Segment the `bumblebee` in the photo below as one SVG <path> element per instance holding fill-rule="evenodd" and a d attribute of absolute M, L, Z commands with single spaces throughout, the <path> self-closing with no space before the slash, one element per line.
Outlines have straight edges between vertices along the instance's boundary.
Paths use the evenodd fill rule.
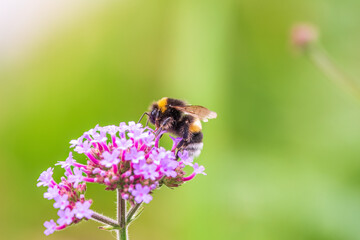
<path fill-rule="evenodd" d="M 207 122 L 210 119 L 216 118 L 217 114 L 202 106 L 194 105 L 187 105 L 184 101 L 176 99 L 164 97 L 151 105 L 149 112 L 145 112 L 144 114 L 148 115 L 148 119 L 156 128 L 156 135 L 164 130 L 177 136 L 182 137 L 182 139 L 177 146 L 178 151 L 186 150 L 190 157 L 197 157 L 200 153 L 203 147 L 203 142 L 202 144 L 203 137 L 201 121 Z"/>

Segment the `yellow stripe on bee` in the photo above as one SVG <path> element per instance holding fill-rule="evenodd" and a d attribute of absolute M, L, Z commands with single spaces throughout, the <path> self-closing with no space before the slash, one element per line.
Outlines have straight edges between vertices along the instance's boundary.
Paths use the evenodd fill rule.
<path fill-rule="evenodd" d="M 195 132 L 200 132 L 202 128 L 202 127 L 201 123 L 199 119 L 196 120 L 192 123 L 191 124 L 189 128 L 190 132 L 197 133 Z"/>
<path fill-rule="evenodd" d="M 162 113 L 165 112 L 168 98 L 166 97 L 163 98 L 157 102 L 157 104 Z"/>

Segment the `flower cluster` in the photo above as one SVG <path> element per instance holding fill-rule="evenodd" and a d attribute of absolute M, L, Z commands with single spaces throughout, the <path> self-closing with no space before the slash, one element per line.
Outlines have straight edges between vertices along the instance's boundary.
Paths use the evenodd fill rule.
<path fill-rule="evenodd" d="M 51 199 L 55 200 L 54 208 L 59 209 L 58 212 L 59 218 L 57 221 L 58 225 L 52 220 L 45 222 L 44 225 L 47 228 L 44 233 L 48 235 L 52 233 L 56 230 L 60 230 L 74 223 L 78 223 L 83 219 L 89 219 L 92 214 L 92 210 L 89 209 L 93 200 L 85 200 L 84 194 L 86 190 L 86 183 L 82 179 L 82 173 L 78 168 L 74 168 L 74 172 L 69 166 L 66 170 L 65 174 L 68 178 L 62 177 L 61 181 L 58 185 L 53 179 L 53 168 L 49 168 L 40 175 L 37 186 L 44 186 L 49 188 L 44 194 L 44 198 L 51 200 Z"/>
<path fill-rule="evenodd" d="M 67 159 L 56 164 L 65 169 L 65 176 L 58 185 L 52 178 L 53 169 L 51 168 L 41 174 L 38 185 L 48 186 L 48 192 L 44 194 L 45 198 L 55 200 L 54 208 L 61 208 L 58 213 L 60 217 L 58 221 L 59 226 L 52 220 L 44 224 L 47 229 L 45 232 L 46 236 L 56 230 L 62 229 L 71 224 L 79 222 L 83 218 L 87 219 L 91 218 L 92 211 L 90 210 L 91 200 L 85 201 L 84 194 L 86 187 L 85 182 L 105 184 L 107 190 L 119 189 L 122 199 L 128 200 L 132 205 L 143 202 L 148 203 L 152 200 L 152 192 L 161 186 L 176 187 L 192 179 L 198 174 L 204 174 L 204 167 L 194 163 L 186 151 L 176 153 L 176 146 L 182 138 L 175 138 L 170 136 L 173 141 L 173 148 L 169 151 L 159 146 L 159 140 L 163 133 L 155 136 L 152 129 L 130 121 L 129 124 L 122 123 L 118 126 L 113 125 L 103 127 L 97 126 L 84 133 L 80 138 L 70 141 L 71 147 L 79 154 L 84 154 L 88 160 L 86 164 L 79 163 L 74 158 L 71 151 Z M 185 177 L 185 166 L 193 167 L 193 173 Z"/>

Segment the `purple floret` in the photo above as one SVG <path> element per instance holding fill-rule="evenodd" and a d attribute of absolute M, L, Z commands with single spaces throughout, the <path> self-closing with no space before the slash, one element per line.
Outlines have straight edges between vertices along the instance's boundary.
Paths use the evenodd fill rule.
<path fill-rule="evenodd" d="M 44 193 L 44 198 L 49 199 L 47 200 L 53 199 L 59 196 L 59 190 L 58 186 L 53 186 L 55 187 L 50 187 L 48 188 L 48 192 Z"/>
<path fill-rule="evenodd" d="M 193 160 L 193 158 L 189 157 L 189 155 L 187 151 L 182 151 L 184 152 L 179 151 L 178 155 L 181 160 L 183 164 L 188 165 L 190 165 L 191 167 Z"/>
<path fill-rule="evenodd" d="M 82 144 L 84 137 L 83 136 L 79 137 L 79 138 L 75 140 L 71 140 L 70 143 L 71 144 L 70 148 L 72 148 Z"/>
<path fill-rule="evenodd" d="M 150 190 L 151 189 L 147 186 L 144 186 L 144 187 L 140 184 L 136 184 L 135 189 L 130 193 L 135 197 L 135 201 L 138 203 L 139 203 L 143 202 L 148 203 L 152 200 L 152 196 L 149 194 Z"/>
<path fill-rule="evenodd" d="M 128 133 L 128 136 L 136 141 L 141 139 L 145 137 L 147 137 L 147 133 L 143 133 L 144 129 L 137 128 L 135 129 L 134 129 Z"/>
<path fill-rule="evenodd" d="M 126 138 L 120 138 L 122 139 L 117 139 L 116 141 L 117 147 L 118 149 L 125 150 L 129 148 L 133 145 L 133 142 L 130 140 L 124 139 Z"/>
<path fill-rule="evenodd" d="M 85 201 L 84 203 L 78 202 L 77 201 L 76 206 L 74 210 L 73 211 L 75 215 L 78 219 L 82 219 L 84 217 L 88 219 L 92 217 L 93 212 L 90 208 L 91 204 L 89 201 Z"/>
<path fill-rule="evenodd" d="M 45 171 L 41 173 L 40 177 L 38 179 L 39 183 L 37 183 L 37 185 L 38 187 L 43 185 L 44 186 L 48 186 L 50 185 L 52 180 L 54 179 L 52 178 L 53 172 L 53 168 L 49 167 L 51 168 L 49 168 Z"/>
<path fill-rule="evenodd" d="M 65 225 L 63 224 L 70 225 L 72 223 L 74 215 L 74 212 L 68 208 L 64 209 L 66 210 L 60 210 L 59 209 L 58 214 L 60 218 L 57 221 L 58 224 L 61 225 Z"/>
<path fill-rule="evenodd" d="M 76 162 L 73 158 L 72 152 L 70 152 L 68 158 L 67 157 L 66 161 L 57 161 L 59 162 L 54 165 L 59 165 L 63 168 L 67 169 L 68 167 L 69 169 L 71 165 L 72 167 L 75 162 L 76 164 Z"/>
<path fill-rule="evenodd" d="M 54 200 L 55 200 L 54 206 L 53 204 L 54 208 L 60 208 L 62 210 L 66 208 L 69 204 L 68 197 L 68 195 L 64 195 L 60 196 L 61 195 L 57 196 Z"/>
<path fill-rule="evenodd" d="M 81 144 L 76 146 L 74 150 L 75 151 L 80 154 L 84 153 L 88 153 L 91 149 L 91 143 L 88 141 L 86 141 Z"/>
<path fill-rule="evenodd" d="M 45 235 L 49 235 L 53 233 L 56 229 L 57 226 L 55 222 L 53 221 L 55 220 L 49 220 L 51 221 L 46 221 L 44 224 L 44 225 L 47 229 L 44 232 Z"/>
<path fill-rule="evenodd" d="M 120 129 L 116 126 L 114 125 L 110 125 L 106 127 L 105 126 L 106 131 L 111 135 L 115 135 L 119 130 Z"/>
<path fill-rule="evenodd" d="M 130 152 L 125 154 L 125 160 L 129 161 L 129 160 L 133 162 L 134 163 L 139 163 L 140 160 L 144 159 L 144 152 L 142 151 L 138 152 L 136 148 L 134 148 L 134 147 L 130 149 Z"/>
<path fill-rule="evenodd" d="M 142 125 L 139 123 L 135 123 L 134 121 L 130 121 L 128 124 L 127 130 L 130 132 L 132 132 L 138 130 L 143 129 Z"/>
<path fill-rule="evenodd" d="M 195 163 L 194 165 L 193 163 L 194 173 L 199 174 L 208 175 L 204 172 L 205 168 L 204 166 L 199 166 L 198 163 Z"/>
<path fill-rule="evenodd" d="M 161 166 L 161 170 L 165 175 L 169 177 L 169 176 L 173 177 L 173 178 L 177 176 L 177 172 L 175 170 L 179 163 L 177 161 L 168 159 L 169 158 L 165 158 L 160 161 Z"/>
<path fill-rule="evenodd" d="M 112 153 L 106 152 L 106 150 L 103 154 L 104 160 L 103 159 L 100 163 L 106 167 L 110 167 L 115 164 L 118 164 L 120 161 L 119 157 L 118 159 L 120 153 L 119 151 L 115 149 Z"/>
<path fill-rule="evenodd" d="M 158 177 L 159 177 L 159 172 L 155 171 L 157 170 L 157 165 L 153 164 L 148 164 L 144 161 L 146 160 L 142 160 L 137 164 L 135 164 L 133 165 L 134 169 L 134 174 L 136 175 L 140 175 L 144 176 L 145 179 L 149 179 L 154 180 Z"/>
<path fill-rule="evenodd" d="M 76 188 L 77 187 L 79 183 L 83 181 L 83 172 L 79 169 L 81 168 L 75 167 L 73 170 L 74 174 L 70 174 L 67 172 L 65 172 L 65 174 L 68 178 L 68 182 L 73 183 L 73 186 Z"/>
<path fill-rule="evenodd" d="M 158 148 L 160 149 L 155 150 L 154 149 L 150 155 L 151 160 L 152 159 L 154 163 L 159 165 L 162 160 L 174 160 L 175 158 L 175 156 L 173 152 L 168 151 L 162 147 Z"/>

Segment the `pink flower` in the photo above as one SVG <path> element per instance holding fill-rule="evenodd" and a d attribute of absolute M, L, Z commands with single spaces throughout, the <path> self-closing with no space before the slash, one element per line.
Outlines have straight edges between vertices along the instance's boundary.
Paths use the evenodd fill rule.
<path fill-rule="evenodd" d="M 73 211 L 76 217 L 76 218 L 81 219 L 84 217 L 88 219 L 92 217 L 90 216 L 94 213 L 92 212 L 94 211 L 90 210 L 91 203 L 88 201 L 83 202 L 85 203 L 78 202 L 77 201 L 76 206 L 74 210 Z"/>
<path fill-rule="evenodd" d="M 61 225 L 70 225 L 72 223 L 74 215 L 74 212 L 68 208 L 64 209 L 66 210 L 60 210 L 59 209 L 58 214 L 60 218 L 57 221 L 58 224 Z"/>
<path fill-rule="evenodd" d="M 44 224 L 44 225 L 47 229 L 44 232 L 45 235 L 49 235 L 53 233 L 56 229 L 57 226 L 55 222 L 53 221 L 55 220 L 49 220 L 51 221 L 46 221 Z"/>
<path fill-rule="evenodd" d="M 68 167 L 69 169 L 71 165 L 72 167 L 74 163 L 75 163 L 77 162 L 73 159 L 72 152 L 70 152 L 68 158 L 67 157 L 66 161 L 60 161 L 56 164 L 54 165 L 61 165 L 61 167 L 67 169 Z"/>
<path fill-rule="evenodd" d="M 52 178 L 53 172 L 53 168 L 49 167 L 51 168 L 49 168 L 45 171 L 42 173 L 41 174 L 39 178 L 38 179 L 39 183 L 37 183 L 37 185 L 38 187 L 43 185 L 44 186 L 48 186 L 50 185 L 52 180 L 54 179 Z"/>
<path fill-rule="evenodd" d="M 291 32 L 291 40 L 293 45 L 297 47 L 306 47 L 307 45 L 312 43 L 316 41 L 318 36 L 318 33 L 314 27 L 308 24 L 303 23 L 294 26 Z"/>
<path fill-rule="evenodd" d="M 106 167 L 108 168 L 115 164 L 118 164 L 120 161 L 119 157 L 118 159 L 120 153 L 119 151 L 115 149 L 112 153 L 110 153 L 106 151 L 103 153 L 104 161 L 103 159 L 100 163 Z"/>
<path fill-rule="evenodd" d="M 130 193 L 135 197 L 135 201 L 138 203 L 139 203 L 143 202 L 148 203 L 152 200 L 152 196 L 149 194 L 150 190 L 151 189 L 147 186 L 143 186 L 140 184 L 136 184 L 135 189 Z"/>
<path fill-rule="evenodd" d="M 55 185 L 54 187 L 50 187 L 48 188 L 48 192 L 44 193 L 44 198 L 48 199 L 48 200 L 56 198 L 59 196 L 59 190 L 58 186 Z"/>
<path fill-rule="evenodd" d="M 64 195 L 60 196 L 59 194 L 59 196 L 55 198 L 54 208 L 60 208 L 62 210 L 66 208 L 69 204 L 68 197 L 68 195 Z"/>

